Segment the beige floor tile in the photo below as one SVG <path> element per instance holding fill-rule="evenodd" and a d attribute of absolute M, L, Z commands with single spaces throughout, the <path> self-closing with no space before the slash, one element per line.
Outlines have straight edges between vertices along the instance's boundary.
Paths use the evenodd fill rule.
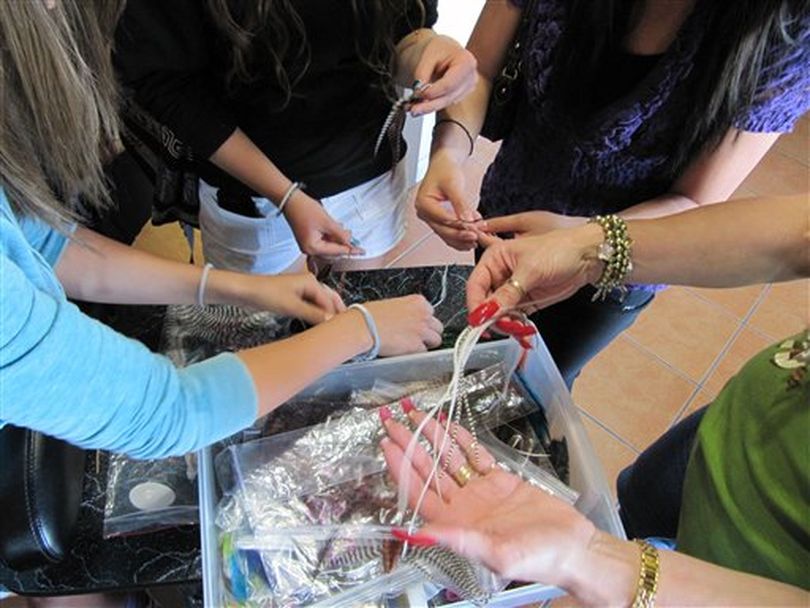
<path fill-rule="evenodd" d="M 683 288 L 671 288 L 658 294 L 650 309 L 642 313 L 636 322 L 628 331 L 628 336 L 695 381 L 700 381 L 738 326 L 738 320 L 721 309 Z"/>
<path fill-rule="evenodd" d="M 712 403 L 716 396 L 717 395 L 709 391 L 704 388 L 699 390 L 685 411 L 679 416 L 678 421 L 682 420 L 699 409 Z"/>
<path fill-rule="evenodd" d="M 785 154 L 801 162 L 806 166 L 810 165 L 810 122 L 806 117 L 797 123 L 792 133 L 782 135 L 778 140 L 774 148 L 780 152 Z"/>
<path fill-rule="evenodd" d="M 689 291 L 706 300 L 713 302 L 742 320 L 750 311 L 765 287 L 765 285 L 753 285 L 739 288 L 721 289 L 689 288 Z"/>
<path fill-rule="evenodd" d="M 613 497 L 616 498 L 615 482 L 620 471 L 633 462 L 637 456 L 637 452 L 629 448 L 588 416 L 583 414 L 582 418 L 590 440 L 598 456 Z"/>
<path fill-rule="evenodd" d="M 390 265 L 390 267 L 395 268 L 452 264 L 473 265 L 473 252 L 461 252 L 447 246 L 436 234 L 432 234 L 414 249 Z"/>
<path fill-rule="evenodd" d="M 795 288 L 788 285 L 775 290 L 773 285 L 762 302 L 753 313 L 749 321 L 750 326 L 762 332 L 775 341 L 799 332 L 807 328 L 808 324 L 808 314 L 806 310 L 801 310 L 801 305 L 797 306 Z"/>
<path fill-rule="evenodd" d="M 716 396 L 722 389 L 728 380 L 739 372 L 743 365 L 756 354 L 771 344 L 772 340 L 748 328 L 744 327 L 734 340 L 726 353 L 722 357 L 714 370 L 701 388 L 712 397 Z"/>
<path fill-rule="evenodd" d="M 770 298 L 784 306 L 786 311 L 796 315 L 810 319 L 810 279 L 804 279 L 789 282 L 772 284 L 768 294 Z"/>
<path fill-rule="evenodd" d="M 621 336 L 585 367 L 579 379 L 574 384 L 573 394 L 575 403 L 637 449 L 643 449 L 667 429 L 696 388 L 695 384 L 677 373 L 625 337 Z"/>
<path fill-rule="evenodd" d="M 742 184 L 745 189 L 753 191 L 760 195 L 786 195 L 807 192 L 810 184 L 810 175 L 806 166 L 799 161 L 776 150 L 769 152 Z"/>

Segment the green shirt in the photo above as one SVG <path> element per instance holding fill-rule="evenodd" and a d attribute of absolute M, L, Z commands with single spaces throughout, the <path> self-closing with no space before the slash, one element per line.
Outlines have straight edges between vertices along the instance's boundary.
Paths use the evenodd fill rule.
<path fill-rule="evenodd" d="M 758 575 L 810 589 L 810 382 L 804 376 L 797 387 L 787 387 L 792 370 L 781 369 L 772 362 L 772 356 L 780 349 L 778 343 L 762 352 L 746 364 L 737 376 L 730 381 L 707 411 L 699 427 L 695 447 L 687 468 L 677 543 L 679 551 L 725 567 Z"/>

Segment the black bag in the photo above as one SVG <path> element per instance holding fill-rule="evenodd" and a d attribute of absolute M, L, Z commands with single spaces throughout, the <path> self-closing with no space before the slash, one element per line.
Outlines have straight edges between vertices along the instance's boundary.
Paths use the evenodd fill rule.
<path fill-rule="evenodd" d="M 0 429 L 0 542 L 0 559 L 18 571 L 60 561 L 67 555 L 78 518 L 82 496 L 86 456 L 84 450 L 54 438 L 26 429 L 8 425 Z"/>
<path fill-rule="evenodd" d="M 523 68 L 522 64 L 524 48 L 529 34 L 529 23 L 537 0 L 527 0 L 523 10 L 521 20 L 500 72 L 494 81 L 483 125 L 479 134 L 492 141 L 498 141 L 504 139 L 511 131 L 514 125 L 519 96 L 518 91 L 523 81 Z"/>
<path fill-rule="evenodd" d="M 127 150 L 135 159 L 154 185 L 154 194 L 152 204 L 152 223 L 157 226 L 177 221 L 198 228 L 199 201 L 198 190 L 199 183 L 198 168 L 191 148 L 180 140 L 170 129 L 156 120 L 125 93 L 121 102 L 121 115 L 122 121 L 121 138 Z"/>

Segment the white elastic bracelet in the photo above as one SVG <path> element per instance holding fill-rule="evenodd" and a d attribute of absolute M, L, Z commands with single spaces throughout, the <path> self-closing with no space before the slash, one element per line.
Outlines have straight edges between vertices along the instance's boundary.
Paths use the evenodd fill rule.
<path fill-rule="evenodd" d="M 276 214 L 277 217 L 282 215 L 284 209 L 294 194 L 297 190 L 305 188 L 307 186 L 302 182 L 293 182 L 287 190 L 283 196 L 278 206 Z"/>
<path fill-rule="evenodd" d="M 362 313 L 367 326 L 373 340 L 373 346 L 368 351 L 353 358 L 353 361 L 366 361 L 375 359 L 379 355 L 380 345 L 380 338 L 374 318 L 364 305 L 357 303 L 349 305 L 348 309 L 355 309 Z"/>
<path fill-rule="evenodd" d="M 204 302 L 204 298 L 208 277 L 210 271 L 213 266 L 211 263 L 206 263 L 203 268 L 198 286 L 197 293 L 197 305 L 201 307 L 205 305 Z"/>

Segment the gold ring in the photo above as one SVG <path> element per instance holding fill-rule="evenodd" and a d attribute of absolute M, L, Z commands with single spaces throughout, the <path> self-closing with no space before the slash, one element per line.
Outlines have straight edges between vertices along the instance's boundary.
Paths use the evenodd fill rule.
<path fill-rule="evenodd" d="M 518 280 L 511 276 L 506 282 L 515 289 L 519 294 L 521 298 L 525 298 L 527 295 L 526 291 Z"/>
<path fill-rule="evenodd" d="M 463 487 L 469 482 L 473 475 L 471 468 L 465 464 L 462 464 L 455 472 L 451 474 L 453 478 L 460 487 Z"/>

